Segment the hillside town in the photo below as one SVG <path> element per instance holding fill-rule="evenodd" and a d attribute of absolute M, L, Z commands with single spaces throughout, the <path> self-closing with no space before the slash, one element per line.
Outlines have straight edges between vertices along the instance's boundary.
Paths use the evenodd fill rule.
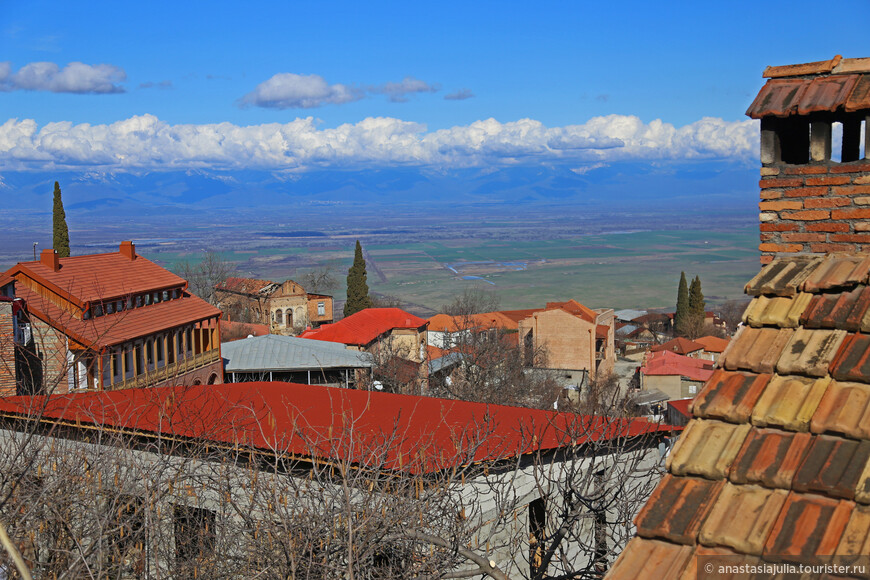
<path fill-rule="evenodd" d="M 344 301 L 298 280 L 266 280 L 227 275 L 198 286 L 141 255 L 133 241 L 121 240 L 113 253 L 82 254 L 62 231 L 51 249 L 0 274 L 0 468 L 1 577 L 76 578 L 703 578 L 703 564 L 711 562 L 759 567 L 779 565 L 850 563 L 870 546 L 870 339 L 870 234 L 870 132 L 870 59 L 838 58 L 827 61 L 772 67 L 747 115 L 761 122 L 760 272 L 744 286 L 748 299 L 737 318 L 704 301 L 700 278 L 680 280 L 672 309 L 591 308 L 583 304 L 582 288 L 558 301 L 535 301 L 522 310 L 499 310 L 487 292 L 474 287 L 427 319 L 372 299 L 366 284 L 366 263 L 358 241 Z M 808 578 L 870 577 L 852 573 Z"/>

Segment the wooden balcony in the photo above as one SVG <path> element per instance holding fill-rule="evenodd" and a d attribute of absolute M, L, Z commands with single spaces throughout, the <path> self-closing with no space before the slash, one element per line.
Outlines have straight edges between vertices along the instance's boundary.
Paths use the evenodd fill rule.
<path fill-rule="evenodd" d="M 183 375 L 189 372 L 216 362 L 220 360 L 219 351 L 215 349 L 194 355 L 172 364 L 160 368 L 149 370 L 137 376 L 107 385 L 105 390 L 116 390 L 152 386 Z"/>

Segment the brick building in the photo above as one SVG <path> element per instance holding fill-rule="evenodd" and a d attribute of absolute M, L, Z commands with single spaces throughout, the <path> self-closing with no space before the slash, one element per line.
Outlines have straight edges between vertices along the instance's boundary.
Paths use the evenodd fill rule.
<path fill-rule="evenodd" d="M 589 373 L 594 377 L 597 373 L 606 374 L 612 372 L 616 359 L 614 346 L 615 336 L 615 317 L 612 309 L 593 310 L 573 300 L 563 302 L 547 303 L 546 308 L 533 313 L 518 323 L 519 343 L 526 356 L 542 347 L 546 350 L 547 358 L 546 367 L 581 374 Z M 583 380 L 580 376 L 571 378 Z"/>
<path fill-rule="evenodd" d="M 36 390 L 55 392 L 78 390 L 110 390 L 170 383 L 181 384 L 219 383 L 224 381 L 220 353 L 219 310 L 187 292 L 185 280 L 138 255 L 132 242 L 122 242 L 118 252 L 60 258 L 54 250 L 44 249 L 39 260 L 19 263 L 4 274 L 13 278 L 15 296 L 26 302 L 33 344 L 33 352 L 38 368 L 27 369 L 30 376 L 39 378 Z"/>
<path fill-rule="evenodd" d="M 269 325 L 272 334 L 297 335 L 309 327 L 316 328 L 323 324 L 333 322 L 333 298 L 328 295 L 309 293 L 299 284 L 291 280 L 279 283 L 266 280 L 230 277 L 216 287 L 215 293 L 219 306 L 233 320 Z"/>
<path fill-rule="evenodd" d="M 763 76 L 768 79 L 746 114 L 761 121 L 761 158 L 760 247 L 762 264 L 770 263 L 777 254 L 818 253 L 841 251 L 862 251 L 870 249 L 870 162 L 867 157 L 870 134 L 866 129 L 870 118 L 870 58 L 846 59 L 837 56 L 833 60 L 796 65 L 768 67 Z"/>

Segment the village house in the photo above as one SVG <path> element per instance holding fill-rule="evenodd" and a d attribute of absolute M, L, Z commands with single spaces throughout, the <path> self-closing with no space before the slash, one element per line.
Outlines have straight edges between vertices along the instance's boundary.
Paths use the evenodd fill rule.
<path fill-rule="evenodd" d="M 301 338 L 345 344 L 347 349 L 368 352 L 373 356 L 374 364 L 373 373 L 374 387 L 414 394 L 424 394 L 428 392 L 428 371 L 426 334 L 428 321 L 397 308 L 366 308 L 335 323 L 323 325 L 319 328 L 305 331 Z"/>
<path fill-rule="evenodd" d="M 713 373 L 713 362 L 704 359 L 682 355 L 669 350 L 662 350 L 647 354 L 646 363 L 639 369 L 641 394 L 645 392 L 659 391 L 667 395 L 667 400 L 676 400 L 694 397 Z"/>
<path fill-rule="evenodd" d="M 333 320 L 333 297 L 326 295 L 306 292 L 301 285 L 291 280 L 280 283 L 264 280 L 234 277 L 230 277 L 215 287 L 215 294 L 218 305 L 229 317 L 231 321 L 269 324 L 272 334 L 291 335 L 298 335 L 307 328 L 316 328 Z"/>
<path fill-rule="evenodd" d="M 752 299 L 740 328 L 718 362 L 719 366 L 690 406 L 691 420 L 667 459 L 667 474 L 636 519 L 637 532 L 607 576 L 611 580 L 634 580 L 641 573 L 650 578 L 698 578 L 722 564 L 738 567 L 769 562 L 810 565 L 864 563 L 870 543 L 870 431 L 870 285 L 870 212 L 866 204 L 870 190 L 870 58 L 846 59 L 836 56 L 832 60 L 766 68 L 763 76 L 768 79 L 746 114 L 761 121 L 760 271 L 744 288 Z M 867 577 L 865 570 L 841 570 L 846 576 Z M 840 138 L 838 158 L 832 157 L 834 135 Z"/>
<path fill-rule="evenodd" d="M 22 345 L 28 361 L 27 378 L 18 386 L 30 384 L 35 391 L 61 393 L 77 390 L 111 390 L 162 384 L 220 383 L 223 379 L 220 351 L 219 310 L 187 292 L 185 280 L 138 255 L 132 242 L 121 242 L 118 252 L 60 258 L 53 249 L 43 250 L 39 261 L 17 263 L 4 274 L 14 280 L 14 296 L 25 304 L 30 335 Z M 9 335 L 0 337 L 0 342 L 9 342 Z"/>
<path fill-rule="evenodd" d="M 546 353 L 546 368 L 557 370 L 568 380 L 580 385 L 587 377 L 606 376 L 612 372 L 616 361 L 615 348 L 615 320 L 612 308 L 593 310 L 573 300 L 548 303 L 544 309 L 536 311 L 518 323 L 518 342 L 525 356 L 529 358 L 530 366 L 535 352 L 540 349 Z"/>
<path fill-rule="evenodd" d="M 84 489 L 79 497 L 58 496 L 48 516 L 34 509 L 8 523 L 8 529 L 33 570 L 52 571 L 57 543 L 41 532 L 56 510 L 90 515 L 67 522 L 65 535 L 84 547 L 62 561 L 64 573 L 87 569 L 94 576 L 203 578 L 313 575 L 342 577 L 351 565 L 383 573 L 385 578 L 413 577 L 423 571 L 497 577 L 531 577 L 538 573 L 569 576 L 591 570 L 629 534 L 641 496 L 660 479 L 661 446 L 671 429 L 642 419 L 612 419 L 480 403 L 298 384 L 253 383 L 151 388 L 40 397 L 8 397 L 0 400 L 0 478 L 9 478 L 16 453 L 7 452 L 25 429 L 36 429 L 28 442 L 42 462 L 54 464 L 43 472 L 39 485 L 54 490 L 62 478 Z M 9 500 L 12 509 L 25 504 L 34 482 L 22 480 Z M 344 521 L 354 521 L 354 535 L 341 533 Z M 566 531 L 561 537 L 548 532 L 557 525 Z"/>

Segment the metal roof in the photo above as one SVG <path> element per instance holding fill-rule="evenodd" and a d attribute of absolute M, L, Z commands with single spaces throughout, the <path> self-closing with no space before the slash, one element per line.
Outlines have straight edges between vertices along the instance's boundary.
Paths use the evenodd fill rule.
<path fill-rule="evenodd" d="M 221 350 L 225 363 L 225 372 L 251 372 L 269 370 L 300 370 L 334 368 L 356 368 L 372 366 L 372 356 L 368 353 L 348 350 L 341 344 L 277 335 L 264 335 L 221 344 Z"/>

